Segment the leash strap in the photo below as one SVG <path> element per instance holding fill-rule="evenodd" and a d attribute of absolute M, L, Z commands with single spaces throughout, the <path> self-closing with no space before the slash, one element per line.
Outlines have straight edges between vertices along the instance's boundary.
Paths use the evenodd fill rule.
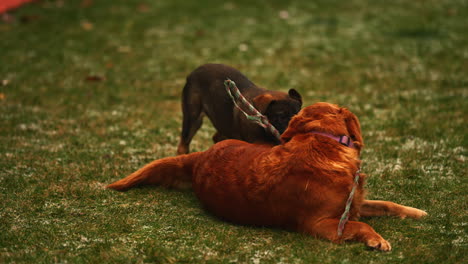
<path fill-rule="evenodd" d="M 345 210 L 342 215 L 339 222 L 337 230 L 338 237 L 342 236 L 345 225 L 349 219 L 351 205 L 353 200 L 354 194 L 357 188 L 360 176 L 359 173 L 360 173 L 360 169 L 359 168 L 355 175 L 354 182 L 353 186 L 346 203 Z"/>
<path fill-rule="evenodd" d="M 240 92 L 235 83 L 235 82 L 227 78 L 224 83 L 227 92 L 237 109 L 243 113 L 247 119 L 252 121 L 260 125 L 266 130 L 272 134 L 280 141 L 280 135 L 276 128 L 270 123 L 267 117 L 263 115 L 249 102 L 246 99 Z M 241 104 L 247 108 L 253 114 L 249 114 L 238 104 L 237 100 L 239 100 Z"/>
<path fill-rule="evenodd" d="M 360 173 L 360 169 L 359 168 L 355 175 L 354 182 L 352 189 L 346 202 L 345 209 L 340 219 L 337 230 L 338 237 L 341 237 L 346 223 L 348 222 L 350 213 L 350 210 L 354 195 L 357 188 L 360 176 L 359 173 Z M 339 136 L 335 136 L 331 134 L 322 132 L 312 132 L 313 134 L 317 134 L 323 136 L 333 139 L 341 144 L 346 146 L 348 147 L 355 148 L 355 146 L 350 137 L 346 136 L 347 135 Z"/>

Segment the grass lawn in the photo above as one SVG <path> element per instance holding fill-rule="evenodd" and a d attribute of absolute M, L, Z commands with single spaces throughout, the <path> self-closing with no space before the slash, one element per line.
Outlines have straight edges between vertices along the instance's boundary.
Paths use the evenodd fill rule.
<path fill-rule="evenodd" d="M 26 6 L 12 13 L 13 20 L 0 23 L 0 263 L 148 263 L 468 263 L 467 139 L 468 95 L 468 0 L 391 1 L 372 0 L 268 1 L 185 1 L 179 0 L 47 1 L 43 0 Z M 307 105 L 320 101 L 333 102 L 347 107 L 360 118 L 366 147 L 362 153 L 363 169 L 368 175 L 369 198 L 389 200 L 426 210 L 430 216 L 421 220 L 386 218 L 363 219 L 392 244 L 393 251 L 386 253 L 367 250 L 361 243 L 334 244 L 304 235 L 275 229 L 238 226 L 220 221 L 203 210 L 193 193 L 157 188 L 142 188 L 120 193 L 104 189 L 105 185 L 123 177 L 155 159 L 174 155 L 181 127 L 180 95 L 187 74 L 197 66 L 209 62 L 221 62 L 237 67 L 259 85 L 277 90 L 298 89 Z M 208 149 L 214 128 L 206 120 L 191 146 L 194 151 Z"/>

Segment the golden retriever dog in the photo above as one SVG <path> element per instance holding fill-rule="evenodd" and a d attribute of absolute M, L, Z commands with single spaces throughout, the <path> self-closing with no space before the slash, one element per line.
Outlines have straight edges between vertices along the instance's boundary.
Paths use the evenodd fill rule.
<path fill-rule="evenodd" d="M 369 225 L 358 221 L 359 217 L 382 216 L 390 216 L 420 218 L 428 214 L 421 210 L 386 201 L 366 200 L 364 187 L 366 175 L 361 173 L 352 201 L 348 219 L 340 236 L 337 231 L 339 223 L 354 184 L 354 180 L 361 163 L 359 157 L 363 142 L 358 118 L 348 110 L 329 103 L 317 103 L 303 109 L 291 119 L 288 127 L 281 137 L 282 141 L 280 145 L 253 144 L 237 140 L 225 140 L 216 144 L 206 151 L 155 160 L 127 177 L 107 186 L 120 192 L 136 186 L 147 185 L 160 185 L 168 187 L 191 187 L 200 201 L 206 209 L 218 217 L 237 224 L 278 227 L 305 233 L 339 243 L 343 241 L 360 241 L 369 247 L 384 251 L 391 251 L 391 245 Z"/>

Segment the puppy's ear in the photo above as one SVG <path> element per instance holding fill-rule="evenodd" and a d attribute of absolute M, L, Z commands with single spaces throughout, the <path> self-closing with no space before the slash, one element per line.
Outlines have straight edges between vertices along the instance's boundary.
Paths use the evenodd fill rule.
<path fill-rule="evenodd" d="M 344 116 L 345 120 L 346 127 L 349 135 L 352 139 L 354 143 L 357 147 L 360 151 L 364 144 L 362 138 L 360 124 L 358 118 L 351 112 L 345 108 L 341 108 L 340 111 Z"/>
<path fill-rule="evenodd" d="M 274 100 L 273 96 L 270 94 L 266 93 L 256 96 L 253 100 L 253 104 L 254 106 L 260 113 L 265 114 L 266 111 L 268 107 Z"/>
<path fill-rule="evenodd" d="M 288 92 L 289 97 L 300 102 L 300 103 L 302 107 L 302 98 L 300 94 L 294 89 L 290 89 Z"/>

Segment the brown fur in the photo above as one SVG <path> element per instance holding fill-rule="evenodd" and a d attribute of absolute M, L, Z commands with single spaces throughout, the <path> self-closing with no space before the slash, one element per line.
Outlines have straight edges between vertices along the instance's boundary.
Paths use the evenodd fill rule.
<path fill-rule="evenodd" d="M 156 160 L 129 176 L 108 186 L 108 188 L 123 191 L 138 185 L 150 184 L 177 187 L 191 185 L 200 201 L 209 211 L 222 218 L 235 223 L 264 226 L 273 226 L 295 230 L 336 242 L 347 240 L 361 241 L 370 247 L 385 251 L 391 250 L 391 245 L 367 224 L 357 221 L 360 216 L 378 216 L 389 215 L 401 217 L 419 218 L 426 215 L 424 211 L 390 202 L 365 200 L 365 175 L 361 173 L 361 179 L 353 201 L 349 221 L 345 226 L 342 237 L 337 237 L 337 227 L 347 199 L 353 185 L 353 178 L 360 165 L 359 154 L 363 144 L 359 122 L 356 116 L 346 109 L 327 103 L 317 103 L 304 109 L 292 119 L 282 138 L 282 144 L 277 146 L 247 143 L 237 140 L 226 140 L 216 144 L 207 151 Z M 314 131 L 350 136 L 357 148 L 353 149 L 342 145 L 330 138 L 310 133 Z"/>

